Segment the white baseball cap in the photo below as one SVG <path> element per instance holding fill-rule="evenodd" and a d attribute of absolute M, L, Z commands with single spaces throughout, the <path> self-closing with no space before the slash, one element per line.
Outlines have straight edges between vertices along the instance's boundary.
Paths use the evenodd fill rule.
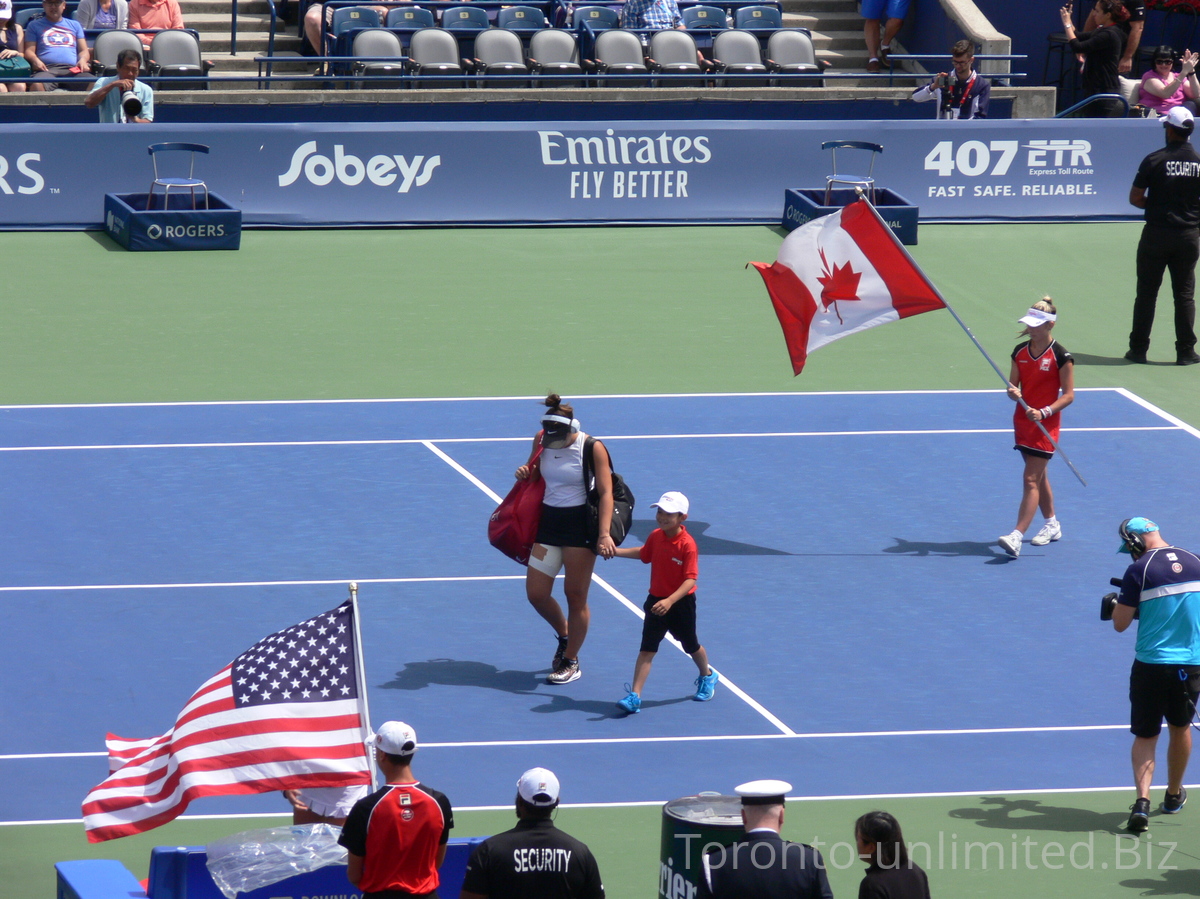
<path fill-rule="evenodd" d="M 670 491 L 663 494 L 657 502 L 651 505 L 652 508 L 658 508 L 667 513 L 678 513 L 687 514 L 689 509 L 689 502 L 686 496 L 680 492 L 676 491 Z"/>
<path fill-rule="evenodd" d="M 0 18 L 6 19 L 10 19 L 12 15 L 12 5 L 11 0 L 0 0 Z"/>
<path fill-rule="evenodd" d="M 390 755 L 412 755 L 417 749 L 417 744 L 415 732 L 409 725 L 398 721 L 389 721 L 381 725 L 373 740 L 374 745 L 383 752 Z"/>
<path fill-rule="evenodd" d="M 1194 119 L 1193 115 L 1189 110 L 1182 106 L 1175 106 L 1166 115 L 1161 118 L 1164 126 L 1170 126 L 1185 132 L 1191 132 L 1194 127 Z"/>
<path fill-rule="evenodd" d="M 559 801 L 560 785 L 555 774 L 547 769 L 536 767 L 525 772 L 517 782 L 518 794 L 527 803 L 532 806 L 545 808 L 554 806 Z"/>
<path fill-rule="evenodd" d="M 1046 323 L 1056 321 L 1056 315 L 1048 312 L 1031 307 L 1024 316 L 1017 321 L 1031 327 L 1036 327 Z"/>

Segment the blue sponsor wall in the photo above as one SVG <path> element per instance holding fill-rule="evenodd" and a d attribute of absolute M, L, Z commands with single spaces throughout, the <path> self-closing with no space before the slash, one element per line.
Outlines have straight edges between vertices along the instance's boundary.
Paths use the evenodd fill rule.
<path fill-rule="evenodd" d="M 197 174 L 243 216 L 244 226 L 300 226 L 609 223 L 761 223 L 781 221 L 784 189 L 822 187 L 831 159 L 819 146 L 827 138 L 869 139 L 885 145 L 875 167 L 876 181 L 918 205 L 922 220 L 1108 219 L 1136 217 L 1126 198 L 1139 160 L 1162 143 L 1162 127 L 1151 120 L 1049 120 L 947 123 L 934 121 L 636 121 L 249 125 L 91 125 L 86 129 L 87 165 L 80 164 L 81 129 L 65 125 L 15 125 L 0 132 L 0 228 L 100 228 L 106 194 L 143 192 L 152 178 L 146 145 L 160 140 L 199 140 L 212 146 L 210 155 L 197 161 Z"/>

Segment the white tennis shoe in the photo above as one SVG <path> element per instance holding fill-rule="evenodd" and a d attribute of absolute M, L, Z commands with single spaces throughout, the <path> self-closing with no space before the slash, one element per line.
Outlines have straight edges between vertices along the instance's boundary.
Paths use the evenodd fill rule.
<path fill-rule="evenodd" d="M 1060 522 L 1056 521 L 1045 523 L 1037 534 L 1031 539 L 1031 544 L 1037 546 L 1042 546 L 1061 539 L 1062 534 Z"/>
<path fill-rule="evenodd" d="M 1015 531 L 999 537 L 997 542 L 1008 555 L 1014 558 L 1019 557 L 1022 543 L 1022 535 L 1019 531 Z"/>

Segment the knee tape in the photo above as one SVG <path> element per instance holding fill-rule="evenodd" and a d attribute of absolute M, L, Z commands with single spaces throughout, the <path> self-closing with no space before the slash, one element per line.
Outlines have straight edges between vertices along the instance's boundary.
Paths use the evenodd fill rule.
<path fill-rule="evenodd" d="M 528 563 L 530 567 L 552 578 L 556 577 L 563 567 L 563 553 L 560 547 L 543 545 L 535 543 L 532 549 Z"/>

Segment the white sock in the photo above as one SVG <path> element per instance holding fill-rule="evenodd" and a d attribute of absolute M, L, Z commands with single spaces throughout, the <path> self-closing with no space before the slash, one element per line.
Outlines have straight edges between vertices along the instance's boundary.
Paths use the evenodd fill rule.
<path fill-rule="evenodd" d="M 1045 523 L 1048 525 L 1053 525 L 1058 524 L 1058 520 L 1057 520 L 1056 516 L 1052 516 L 1045 519 Z"/>
<path fill-rule="evenodd" d="M 1014 529 L 1009 536 L 1018 540 L 1021 540 L 1023 537 L 1023 532 L 1017 529 Z"/>

